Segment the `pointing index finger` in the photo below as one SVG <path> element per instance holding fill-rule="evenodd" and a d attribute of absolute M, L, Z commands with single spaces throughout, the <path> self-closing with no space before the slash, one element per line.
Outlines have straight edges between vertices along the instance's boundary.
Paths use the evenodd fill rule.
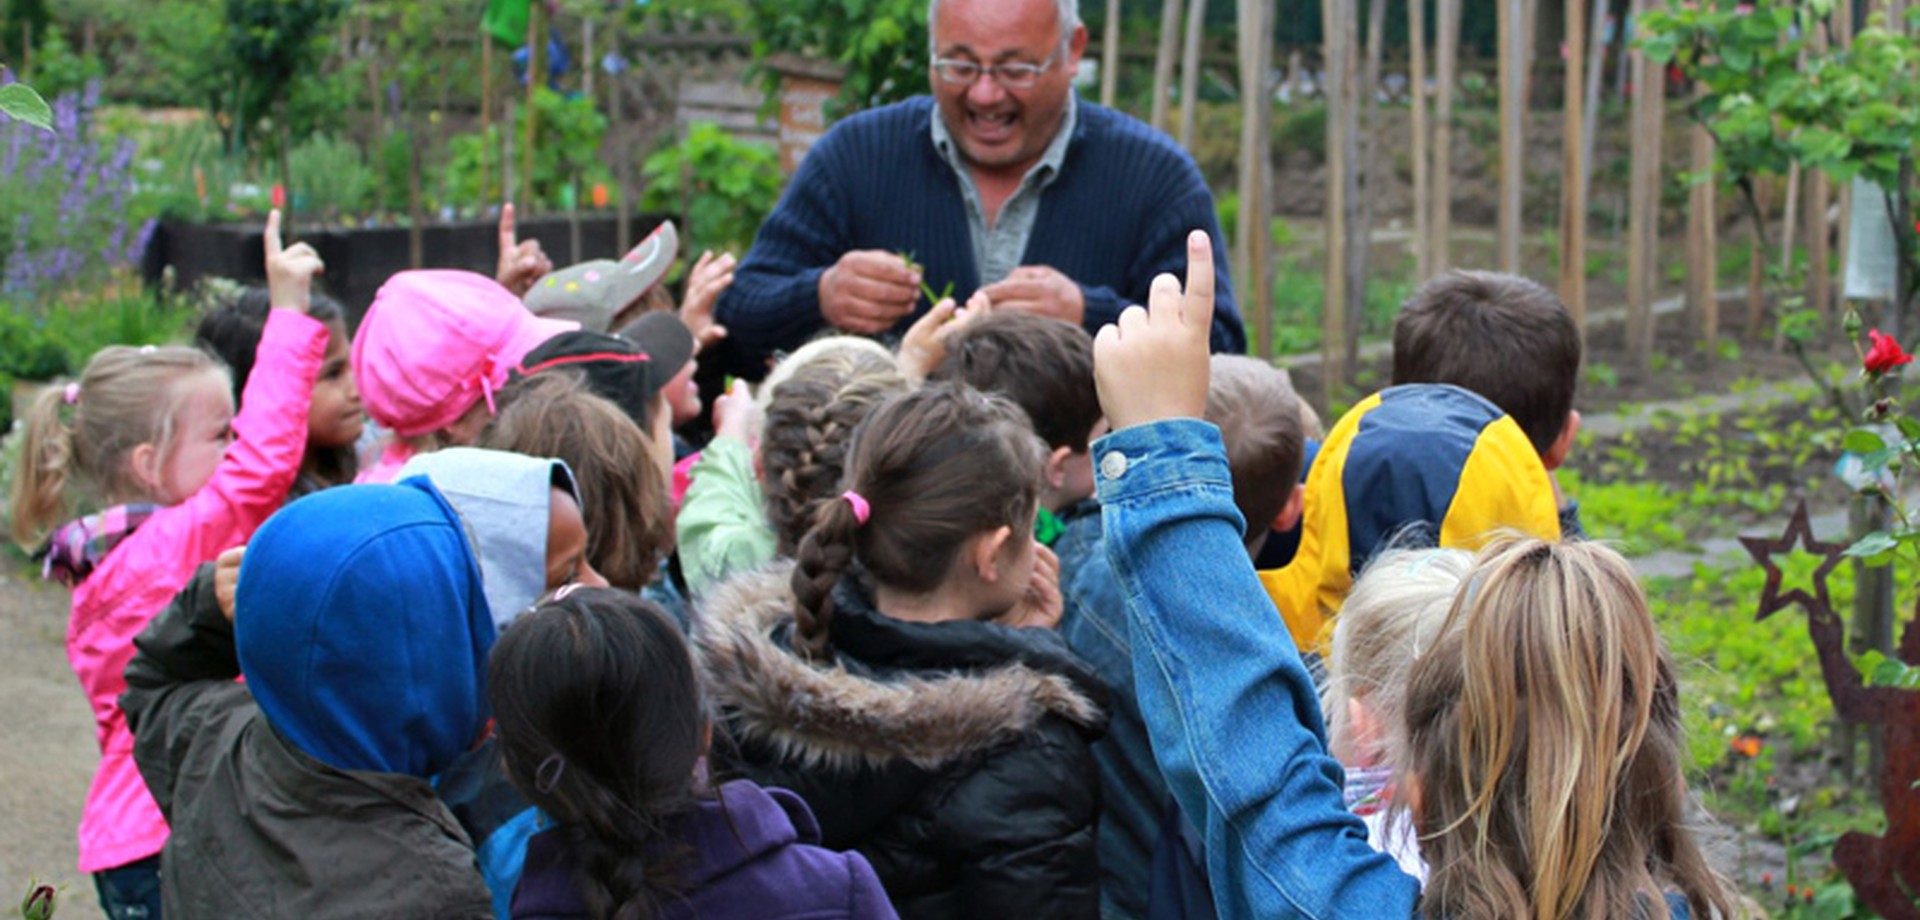
<path fill-rule="evenodd" d="M 265 254 L 269 262 L 279 257 L 283 250 L 280 227 L 281 221 L 281 212 L 277 209 L 271 209 L 268 216 L 264 233 Z"/>
<path fill-rule="evenodd" d="M 513 249 L 517 244 L 514 206 L 510 202 L 502 206 L 498 228 L 500 247 L 503 251 Z"/>
<path fill-rule="evenodd" d="M 1215 304 L 1214 295 L 1215 275 L 1211 242 L 1205 231 L 1196 229 L 1189 233 L 1187 247 L 1188 262 L 1185 292 L 1182 301 L 1183 320 L 1189 329 L 1197 329 L 1202 336 L 1209 335 Z"/>

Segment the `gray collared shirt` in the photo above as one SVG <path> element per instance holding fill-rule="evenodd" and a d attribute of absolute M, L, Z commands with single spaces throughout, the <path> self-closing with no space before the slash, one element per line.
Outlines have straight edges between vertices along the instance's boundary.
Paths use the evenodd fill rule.
<path fill-rule="evenodd" d="M 1042 192 L 1057 178 L 1074 130 L 1077 117 L 1077 96 L 1070 92 L 1059 129 L 1039 160 L 1027 173 L 991 223 L 986 218 L 983 202 L 970 170 L 942 118 L 940 109 L 936 104 L 931 115 L 932 138 L 936 148 L 955 173 L 967 206 L 970 235 L 981 285 L 986 286 L 1002 280 L 1020 264 L 1034 225 Z"/>

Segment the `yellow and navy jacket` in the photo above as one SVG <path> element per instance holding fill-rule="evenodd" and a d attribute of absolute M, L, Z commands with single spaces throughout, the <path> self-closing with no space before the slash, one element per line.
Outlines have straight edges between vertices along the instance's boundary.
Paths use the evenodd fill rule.
<path fill-rule="evenodd" d="M 1492 533 L 1508 530 L 1555 540 L 1561 536 L 1561 524 L 1553 488 L 1540 456 L 1518 424 L 1485 398 L 1457 386 L 1417 383 L 1385 389 L 1355 405 L 1329 432 L 1307 476 L 1299 549 L 1287 566 L 1259 573 L 1299 649 L 1318 650 L 1357 573 L 1375 553 L 1391 544 L 1478 548 Z"/>

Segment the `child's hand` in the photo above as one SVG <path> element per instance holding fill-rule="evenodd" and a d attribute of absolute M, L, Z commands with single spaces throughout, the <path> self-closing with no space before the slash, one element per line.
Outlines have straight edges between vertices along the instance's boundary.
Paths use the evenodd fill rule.
<path fill-rule="evenodd" d="M 283 248 L 280 232 L 281 215 L 277 208 L 269 212 L 264 236 L 265 258 L 270 307 L 278 309 L 287 309 L 305 313 L 308 309 L 312 277 L 324 270 L 324 264 L 313 248 L 304 242 Z"/>
<path fill-rule="evenodd" d="M 897 354 L 901 372 L 909 380 L 917 383 L 925 380 L 945 359 L 948 340 L 976 318 L 993 311 L 993 304 L 983 291 L 976 291 L 964 307 L 957 308 L 951 298 L 941 300 L 911 326 L 903 338 Z"/>
<path fill-rule="evenodd" d="M 498 228 L 500 253 L 495 279 L 517 297 L 524 297 L 536 281 L 554 269 L 538 240 L 517 241 L 514 206 L 509 203 L 502 206 Z"/>
<path fill-rule="evenodd" d="M 728 391 L 715 399 L 713 407 L 713 420 L 717 437 L 733 437 L 747 444 L 750 449 L 757 450 L 759 435 L 762 425 L 762 411 L 752 397 L 748 384 L 744 381 L 735 380 Z"/>
<path fill-rule="evenodd" d="M 1189 233 L 1186 292 L 1171 274 L 1161 274 L 1152 281 L 1148 307 L 1130 306 L 1115 323 L 1101 328 L 1095 340 L 1095 375 L 1100 401 L 1114 431 L 1169 418 L 1204 416 L 1208 384 L 1210 331 L 1214 305 L 1214 272 L 1210 242 L 1204 231 L 1196 230 Z"/>
<path fill-rule="evenodd" d="M 730 252 L 717 257 L 709 250 L 703 253 L 689 273 L 685 297 L 679 311 L 680 319 L 694 335 L 696 354 L 724 338 L 727 333 L 725 327 L 715 322 L 714 311 L 718 297 L 733 284 L 736 259 Z"/>
<path fill-rule="evenodd" d="M 997 621 L 1001 624 L 1018 628 L 1055 629 L 1063 615 L 1064 601 L 1059 585 L 1059 563 L 1057 555 L 1045 545 L 1036 545 L 1034 570 L 1025 595 L 1020 602 Z"/>
<path fill-rule="evenodd" d="M 229 622 L 233 621 L 239 576 L 245 545 L 228 549 L 218 556 L 215 563 L 214 578 L 215 599 L 221 612 Z"/>

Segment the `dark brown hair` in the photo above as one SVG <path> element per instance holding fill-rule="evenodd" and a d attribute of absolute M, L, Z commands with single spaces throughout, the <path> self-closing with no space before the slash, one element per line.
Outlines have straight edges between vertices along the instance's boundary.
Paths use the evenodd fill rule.
<path fill-rule="evenodd" d="M 242 395 L 255 363 L 257 351 L 270 313 L 270 293 L 264 287 L 248 287 L 204 316 L 195 331 L 193 344 L 223 361 L 231 371 L 231 388 L 235 406 L 242 409 Z M 354 445 L 327 447 L 308 444 L 303 461 L 303 469 L 326 487 L 351 483 L 359 470 Z M 316 291 L 310 293 L 306 315 L 333 328 L 330 332 L 351 341 L 344 309 L 337 301 L 323 293 Z M 329 373 L 331 368 L 323 366 L 322 375 Z M 352 373 L 343 366 L 338 373 Z"/>
<path fill-rule="evenodd" d="M 871 512 L 863 524 L 847 500 L 824 503 L 800 546 L 792 579 L 796 617 L 795 647 L 813 658 L 825 657 L 833 609 L 833 589 L 855 561 L 875 584 L 921 594 L 942 584 L 967 539 L 1001 526 L 1012 526 L 1016 539 L 1029 539 L 1046 451 L 1017 405 L 958 383 L 944 381 L 895 398 L 875 409 L 854 433 L 843 487 L 861 495 Z"/>
<path fill-rule="evenodd" d="M 662 901 L 678 893 L 687 846 L 671 837 L 675 820 L 696 805 L 695 771 L 709 722 L 686 640 L 678 627 L 653 603 L 618 590 L 587 588 L 569 592 L 516 619 L 491 650 L 487 683 L 505 773 L 518 790 L 555 821 L 574 858 L 575 876 L 590 917 L 640 920 L 659 915 Z"/>
<path fill-rule="evenodd" d="M 1452 271 L 1427 282 L 1405 301 L 1393 327 L 1393 384 L 1436 383 L 1457 385 L 1488 399 L 1517 422 L 1540 454 L 1545 455 L 1559 436 L 1572 409 L 1582 354 L 1581 333 L 1556 295 L 1538 283 L 1516 275 L 1477 271 Z"/>
<path fill-rule="evenodd" d="M 1088 451 L 1088 434 L 1103 415 L 1094 381 L 1092 339 L 1083 328 L 1063 321 L 1026 313 L 1000 312 L 981 317 L 956 332 L 948 343 L 945 357 L 929 378 L 935 380 L 959 380 L 983 391 L 1003 395 L 1025 410 L 1038 434 L 1050 448 L 1066 447 L 1079 454 Z"/>
<path fill-rule="evenodd" d="M 675 536 L 669 487 L 650 458 L 649 439 L 625 412 L 611 402 L 590 392 L 577 371 L 555 370 L 516 382 L 502 392 L 501 410 L 479 437 L 478 446 L 564 460 L 573 472 L 584 502 L 582 512 L 588 535 L 586 559 L 612 586 L 637 591 L 655 578 L 662 558 L 672 551 Z"/>
<path fill-rule="evenodd" d="M 907 391 L 910 385 L 891 358 L 844 348 L 819 355 L 776 385 L 766 406 L 760 450 L 766 517 L 776 533 L 778 555 L 791 558 L 814 520 L 819 505 L 837 497 L 853 430 L 882 400 Z"/>
<path fill-rule="evenodd" d="M 1301 410 L 1285 372 L 1259 359 L 1233 355 L 1217 355 L 1212 358 L 1205 419 L 1220 428 L 1230 470 L 1235 502 L 1246 522 L 1243 540 L 1249 544 L 1268 533 L 1299 482 L 1304 448 Z"/>

